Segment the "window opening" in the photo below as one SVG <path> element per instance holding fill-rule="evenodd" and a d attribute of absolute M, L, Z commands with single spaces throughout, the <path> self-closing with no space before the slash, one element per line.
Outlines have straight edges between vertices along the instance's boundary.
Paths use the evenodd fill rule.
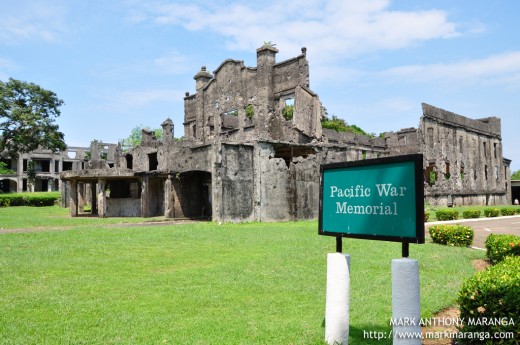
<path fill-rule="evenodd" d="M 157 152 L 152 153 L 148 154 L 149 166 L 149 171 L 152 171 L 157 170 L 158 167 Z"/>
<path fill-rule="evenodd" d="M 237 109 L 233 109 L 228 111 L 221 114 L 221 123 L 222 121 L 221 129 L 224 130 L 230 130 L 238 128 L 238 111 Z"/>
<path fill-rule="evenodd" d="M 284 100 L 284 107 L 282 110 L 282 115 L 284 118 L 284 119 L 288 121 L 293 119 L 294 113 L 294 107 L 295 101 L 294 103 L 294 98 L 288 98 Z"/>
<path fill-rule="evenodd" d="M 432 147 L 433 147 L 434 141 L 434 131 L 432 127 L 429 127 L 427 130 L 427 136 L 428 144 Z"/>
<path fill-rule="evenodd" d="M 128 153 L 125 157 L 126 161 L 126 168 L 129 169 L 133 169 L 133 156 L 129 154 Z"/>

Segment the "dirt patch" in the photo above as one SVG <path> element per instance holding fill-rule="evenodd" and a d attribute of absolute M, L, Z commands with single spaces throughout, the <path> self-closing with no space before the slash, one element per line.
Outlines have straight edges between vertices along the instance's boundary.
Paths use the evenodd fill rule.
<path fill-rule="evenodd" d="M 478 260 L 473 260 L 472 263 L 473 267 L 478 271 L 482 271 L 492 265 L 488 259 L 476 259 Z"/>
<path fill-rule="evenodd" d="M 447 334 L 452 334 L 458 332 L 457 327 L 457 321 L 460 317 L 460 312 L 458 307 L 451 307 L 441 311 L 428 321 L 432 322 L 431 326 L 423 327 L 421 329 L 423 338 L 422 345 L 451 345 L 453 339 L 444 336 Z"/>

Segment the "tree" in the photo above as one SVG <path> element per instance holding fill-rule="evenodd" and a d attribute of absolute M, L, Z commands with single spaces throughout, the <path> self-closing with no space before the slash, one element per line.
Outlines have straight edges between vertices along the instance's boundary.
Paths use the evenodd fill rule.
<path fill-rule="evenodd" d="M 18 153 L 29 152 L 41 147 L 57 152 L 65 150 L 64 134 L 60 130 L 54 119 L 60 115 L 59 107 L 64 104 L 63 100 L 59 99 L 55 93 L 44 89 L 33 83 L 28 83 L 11 78 L 6 82 L 0 81 L 0 153 L 5 152 L 12 157 L 17 157 Z"/>
<path fill-rule="evenodd" d="M 368 133 L 356 125 L 348 125 L 345 120 L 338 117 L 334 115 L 330 118 L 327 117 L 328 113 L 324 107 L 324 115 L 321 120 L 321 124 L 323 128 L 326 128 L 335 130 L 338 132 L 348 132 L 353 133 L 357 135 L 362 135 L 370 137 L 375 137 L 375 133 Z"/>
<path fill-rule="evenodd" d="M 154 136 L 159 140 L 163 139 L 162 138 L 163 132 L 162 128 L 157 128 L 152 130 L 148 127 L 143 127 L 145 126 L 141 124 L 141 125 L 134 127 L 129 137 L 126 138 L 121 140 L 121 145 L 122 145 L 124 149 L 131 149 L 136 147 L 140 145 L 142 141 L 142 131 L 143 129 L 150 130 L 154 133 Z"/>
<path fill-rule="evenodd" d="M 516 170 L 518 171 L 513 172 L 511 176 L 511 180 L 520 180 L 520 170 Z"/>

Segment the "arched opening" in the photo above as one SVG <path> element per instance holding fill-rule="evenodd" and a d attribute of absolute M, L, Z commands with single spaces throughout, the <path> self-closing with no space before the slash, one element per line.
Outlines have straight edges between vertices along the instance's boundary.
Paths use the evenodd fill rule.
<path fill-rule="evenodd" d="M 17 183 L 15 180 L 9 179 L 3 179 L 1 180 L 0 181 L 0 191 L 4 193 L 13 193 L 17 192 Z"/>

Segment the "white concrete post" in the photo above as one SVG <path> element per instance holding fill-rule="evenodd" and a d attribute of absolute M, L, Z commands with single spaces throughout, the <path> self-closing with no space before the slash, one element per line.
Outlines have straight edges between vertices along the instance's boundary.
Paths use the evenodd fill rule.
<path fill-rule="evenodd" d="M 421 345 L 420 308 L 420 291 L 419 268 L 418 261 L 406 258 L 392 260 L 392 320 L 394 324 L 393 329 L 393 345 Z"/>
<path fill-rule="evenodd" d="M 349 332 L 349 308 L 350 276 L 349 270 L 350 262 L 350 255 L 339 253 L 329 253 L 327 256 L 327 273 L 326 296 L 325 329 L 325 341 L 330 345 L 335 344 L 344 345 L 348 344 Z"/>

